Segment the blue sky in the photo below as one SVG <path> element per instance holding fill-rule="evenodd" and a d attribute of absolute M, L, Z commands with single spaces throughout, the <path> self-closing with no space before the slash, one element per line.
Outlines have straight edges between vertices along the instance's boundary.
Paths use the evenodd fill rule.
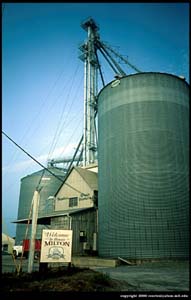
<path fill-rule="evenodd" d="M 165 72 L 184 76 L 189 83 L 189 4 L 183 3 L 61 3 L 12 3 L 3 5 L 2 37 L 2 127 L 5 132 L 43 164 L 47 164 L 47 159 L 72 155 L 83 132 L 83 63 L 78 57 L 80 53 L 78 46 L 86 40 L 86 33 L 80 26 L 81 22 L 89 16 L 93 17 L 100 27 L 101 40 L 106 41 L 123 55 L 128 55 L 129 61 L 143 71 Z M 2 196 L 3 230 L 14 236 L 16 225 L 9 223 L 17 218 L 20 184 L 20 179 L 41 168 L 3 136 L 2 141 L 2 183 L 3 191 Z M 114 76 L 109 67 L 103 63 L 104 78 L 108 83 Z M 128 74 L 134 73 L 134 70 L 124 67 Z M 56 144 L 51 148 L 56 131 Z"/>

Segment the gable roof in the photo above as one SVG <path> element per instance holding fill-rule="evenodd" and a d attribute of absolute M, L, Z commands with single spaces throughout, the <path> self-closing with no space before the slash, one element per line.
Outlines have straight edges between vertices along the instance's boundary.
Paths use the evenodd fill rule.
<path fill-rule="evenodd" d="M 15 243 L 15 240 L 6 234 L 2 232 L 2 242 L 3 244 L 10 243 Z"/>
<path fill-rule="evenodd" d="M 75 167 L 76 170 L 84 180 L 89 186 L 92 190 L 98 190 L 98 177 L 97 173 L 93 172 L 83 168 L 77 167 Z"/>
<path fill-rule="evenodd" d="M 73 166 L 69 173 L 68 174 L 65 178 L 63 182 L 57 191 L 54 196 L 56 196 L 63 186 L 67 180 L 70 175 L 73 171 L 75 169 L 78 173 L 89 186 L 92 190 L 98 190 L 98 177 L 97 173 L 93 172 L 83 168 L 79 167 Z"/>

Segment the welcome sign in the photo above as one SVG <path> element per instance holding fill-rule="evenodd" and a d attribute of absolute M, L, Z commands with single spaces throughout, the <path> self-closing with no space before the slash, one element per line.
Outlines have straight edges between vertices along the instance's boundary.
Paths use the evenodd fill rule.
<path fill-rule="evenodd" d="M 71 262 L 72 242 L 72 230 L 49 230 L 45 229 L 42 233 L 41 251 L 40 262 L 51 262 L 49 263 L 58 262 Z"/>

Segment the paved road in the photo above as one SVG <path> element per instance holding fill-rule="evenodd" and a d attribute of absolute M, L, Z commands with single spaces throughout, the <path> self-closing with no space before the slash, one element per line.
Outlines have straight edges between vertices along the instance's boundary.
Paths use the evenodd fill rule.
<path fill-rule="evenodd" d="M 92 269 L 106 273 L 113 279 L 123 280 L 127 281 L 130 286 L 128 290 L 131 291 L 175 291 L 173 292 L 180 291 L 189 291 L 189 261 L 173 261 L 169 262 L 165 262 L 145 263 L 140 265 L 132 266 L 121 266 L 114 268 L 104 268 L 98 267 Z"/>

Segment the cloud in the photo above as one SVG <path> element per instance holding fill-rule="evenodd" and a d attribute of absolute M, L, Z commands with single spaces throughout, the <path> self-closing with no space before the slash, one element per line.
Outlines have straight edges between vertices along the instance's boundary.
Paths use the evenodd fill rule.
<path fill-rule="evenodd" d="M 34 160 L 30 159 L 28 159 L 6 166 L 5 165 L 2 169 L 3 173 L 11 173 L 20 172 L 26 170 L 31 167 L 37 165 L 37 164 Z M 51 156 L 51 160 L 52 159 L 68 158 L 71 157 L 74 153 L 76 145 L 76 143 L 70 143 L 66 146 L 64 146 L 56 148 L 53 152 Z M 48 152 L 44 154 L 37 156 L 39 157 L 33 157 L 42 164 L 47 167 Z"/>
<path fill-rule="evenodd" d="M 13 164 L 6 166 L 2 168 L 3 173 L 12 173 L 20 171 L 22 171 L 27 168 L 33 165 L 34 163 L 34 162 L 31 158 L 30 160 L 26 160 Z"/>

